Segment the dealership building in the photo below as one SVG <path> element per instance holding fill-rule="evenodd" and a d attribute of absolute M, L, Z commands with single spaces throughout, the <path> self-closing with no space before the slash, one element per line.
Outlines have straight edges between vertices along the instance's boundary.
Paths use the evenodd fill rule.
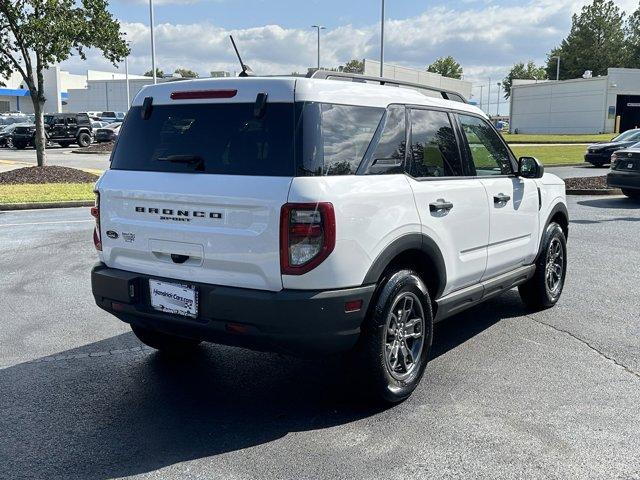
<path fill-rule="evenodd" d="M 46 113 L 57 113 L 87 111 L 103 111 L 107 110 L 120 111 L 127 111 L 128 107 L 126 99 L 126 76 L 122 73 L 89 70 L 84 74 L 74 74 L 61 70 L 59 65 L 43 71 L 44 81 L 45 109 Z M 33 106 L 29 93 L 20 74 L 15 73 L 10 77 L 2 82 L 6 85 L 0 88 L 0 113 L 19 111 L 25 113 L 33 113 Z M 138 75 L 129 75 L 131 99 L 144 86 L 154 82 L 151 78 Z"/>
<path fill-rule="evenodd" d="M 631 128 L 640 127 L 640 69 L 610 68 L 605 76 L 557 81 L 543 81 L 515 80 L 511 90 L 510 103 L 510 132 L 538 134 L 608 133 L 622 132 Z"/>
<path fill-rule="evenodd" d="M 127 111 L 130 103 L 138 92 L 145 86 L 153 83 L 152 78 L 138 75 L 129 75 L 128 90 L 129 104 L 127 100 L 127 83 L 125 74 L 91 70 L 81 75 L 69 73 L 56 66 L 44 71 L 45 97 L 45 113 L 56 113 L 94 111 Z M 469 100 L 471 94 L 471 82 L 449 78 L 422 70 L 389 64 L 384 65 L 384 77 L 457 92 Z M 6 87 L 0 87 L 0 113 L 18 111 L 25 113 L 33 113 L 33 107 L 29 94 L 20 75 L 15 74 L 5 81 Z M 379 62 L 372 60 L 365 60 L 365 75 L 378 76 L 380 68 Z M 230 77 L 230 73 L 225 71 L 215 71 L 210 73 L 212 78 Z M 160 82 L 176 80 L 172 78 L 157 79 Z"/>

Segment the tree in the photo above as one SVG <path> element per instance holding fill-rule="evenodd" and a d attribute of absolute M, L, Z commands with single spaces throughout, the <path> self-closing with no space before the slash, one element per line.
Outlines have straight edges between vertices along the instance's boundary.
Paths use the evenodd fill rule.
<path fill-rule="evenodd" d="M 364 74 L 364 60 L 353 59 L 348 62 L 345 65 L 337 67 L 339 72 L 351 73 Z"/>
<path fill-rule="evenodd" d="M 177 68 L 174 73 L 179 74 L 184 78 L 198 78 L 200 75 L 196 72 L 192 70 L 184 68 Z"/>
<path fill-rule="evenodd" d="M 437 73 L 445 77 L 460 79 L 463 74 L 463 70 L 460 64 L 451 56 L 439 58 L 426 68 L 428 72 Z"/>
<path fill-rule="evenodd" d="M 159 78 L 163 78 L 164 76 L 164 72 L 158 68 L 156 66 L 156 77 Z M 149 77 L 153 77 L 153 72 L 154 71 L 150 70 L 146 72 L 145 72 L 143 76 Z"/>
<path fill-rule="evenodd" d="M 522 62 L 517 63 L 512 67 L 507 76 L 503 79 L 502 84 L 505 93 L 504 96 L 505 99 L 509 98 L 513 81 L 515 79 L 543 80 L 547 78 L 545 67 L 537 67 L 533 61 L 528 61 L 526 65 Z"/>
<path fill-rule="evenodd" d="M 626 27 L 626 67 L 633 68 L 640 68 L 640 6 L 628 19 Z"/>
<path fill-rule="evenodd" d="M 572 26 L 569 35 L 561 42 L 560 46 L 552 50 L 548 56 L 546 70 L 548 78 L 556 78 L 557 59 L 552 57 L 561 56 L 561 64 L 560 79 L 577 78 L 581 77 L 586 70 L 592 71 L 594 76 L 607 74 L 607 68 L 622 66 L 626 63 L 625 52 L 624 12 L 611 0 L 594 0 L 591 4 L 583 7 L 579 15 L 572 15 Z"/>
<path fill-rule="evenodd" d="M 98 48 L 106 59 L 115 65 L 130 53 L 119 24 L 107 10 L 108 0 L 18 0 L 0 0 L 0 78 L 7 78 L 14 72 L 18 71 L 29 90 L 35 114 L 37 163 L 40 167 L 46 165 L 46 136 L 44 126 L 45 99 L 44 88 L 44 70 L 67 59 L 75 52 L 83 59 L 86 59 L 85 50 L 89 48 Z"/>

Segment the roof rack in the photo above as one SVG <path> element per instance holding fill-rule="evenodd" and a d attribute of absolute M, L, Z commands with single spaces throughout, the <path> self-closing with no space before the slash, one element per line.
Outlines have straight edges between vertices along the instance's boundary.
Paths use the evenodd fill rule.
<path fill-rule="evenodd" d="M 359 74 L 342 72 L 323 70 L 313 70 L 307 76 L 307 78 L 347 81 L 362 83 L 370 83 L 395 87 L 407 87 L 421 92 L 428 96 L 441 98 L 464 103 L 468 103 L 467 99 L 457 92 L 421 84 L 382 77 L 376 77 Z"/>

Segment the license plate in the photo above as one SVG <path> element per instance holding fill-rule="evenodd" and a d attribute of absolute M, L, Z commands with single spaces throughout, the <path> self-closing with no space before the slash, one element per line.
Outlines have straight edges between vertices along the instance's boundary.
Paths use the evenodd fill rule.
<path fill-rule="evenodd" d="M 152 308 L 161 312 L 175 314 L 193 318 L 196 318 L 198 314 L 198 293 L 196 287 L 188 285 L 178 284 L 159 281 L 151 279 L 149 280 L 150 294 L 150 301 Z"/>
<path fill-rule="evenodd" d="M 633 163 L 628 163 L 627 168 L 629 169 L 633 169 L 635 164 Z"/>

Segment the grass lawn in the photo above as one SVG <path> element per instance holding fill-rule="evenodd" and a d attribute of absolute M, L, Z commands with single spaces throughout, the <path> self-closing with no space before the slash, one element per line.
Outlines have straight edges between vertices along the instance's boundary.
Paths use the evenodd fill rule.
<path fill-rule="evenodd" d="M 510 146 L 517 158 L 524 156 L 531 156 L 535 157 L 545 165 L 571 164 L 584 162 L 584 155 L 586 150 L 585 146 L 581 145 L 544 146 L 536 146 L 532 147 L 515 145 L 511 144 Z"/>
<path fill-rule="evenodd" d="M 506 133 L 502 135 L 509 144 L 520 143 L 593 143 L 603 141 L 608 141 L 613 138 L 617 134 L 582 134 L 570 135 L 538 134 L 508 134 Z"/>
<path fill-rule="evenodd" d="M 0 204 L 7 203 L 29 203 L 44 202 L 67 201 L 78 201 L 93 200 L 94 196 L 93 191 L 94 183 L 48 183 L 44 184 L 0 184 Z"/>

